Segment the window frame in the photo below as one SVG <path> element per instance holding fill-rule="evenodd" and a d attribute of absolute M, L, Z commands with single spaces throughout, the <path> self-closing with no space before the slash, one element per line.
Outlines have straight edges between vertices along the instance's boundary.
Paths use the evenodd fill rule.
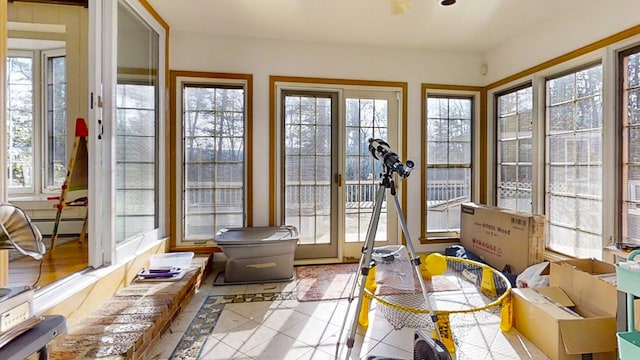
<path fill-rule="evenodd" d="M 551 182 L 549 169 L 552 164 L 550 158 L 551 153 L 549 140 L 552 136 L 549 130 L 549 102 L 548 83 L 553 80 L 569 75 L 574 75 L 582 71 L 588 70 L 600 66 L 602 69 L 602 77 L 600 98 L 602 103 L 601 116 L 602 114 L 600 135 L 601 143 L 600 165 L 601 171 L 600 188 L 600 200 L 601 206 L 604 210 L 604 155 L 605 140 L 604 107 L 604 85 L 605 81 L 604 76 L 604 66 L 601 60 L 589 61 L 577 66 L 555 73 L 544 78 L 544 95 L 544 111 L 543 115 L 544 127 L 543 139 L 539 140 L 544 142 L 544 165 L 545 180 L 542 185 L 543 189 L 544 212 L 547 218 L 546 225 L 546 237 L 545 246 L 546 248 L 570 257 L 580 257 L 578 253 L 571 254 L 562 252 L 557 249 L 550 249 L 551 236 L 551 232 L 550 228 L 551 224 L 550 215 L 552 213 L 550 197 L 553 193 L 550 189 Z M 591 197 L 579 194 L 576 189 L 570 198 L 584 200 Z M 604 212 L 601 212 L 600 238 L 604 236 Z M 593 233 L 581 229 L 577 222 L 570 230 L 582 233 Z M 573 164 L 568 166 L 577 167 L 579 162 L 576 154 Z M 579 99 L 575 96 L 569 101 L 565 101 L 565 103 L 571 102 L 575 104 Z M 595 258 L 602 259 L 602 250 Z M 572 134 L 581 133 L 574 127 Z M 575 184 L 580 184 L 576 175 Z M 588 256 L 593 258 L 593 253 Z M 577 115 L 572 118 L 576 119 Z"/>
<path fill-rule="evenodd" d="M 421 99 L 421 104 L 422 108 L 421 115 L 422 119 L 421 124 L 423 128 L 421 132 L 421 160 L 420 167 L 426 163 L 427 139 L 427 102 L 430 95 L 437 97 L 458 98 L 470 98 L 472 102 L 471 137 L 471 168 L 470 201 L 475 202 L 480 201 L 480 185 L 481 181 L 480 176 L 481 172 L 479 168 L 481 152 L 480 147 L 482 143 L 480 138 L 482 104 L 484 100 L 483 87 L 465 86 L 457 86 L 430 84 L 422 84 Z M 421 171 L 421 186 L 420 190 L 421 196 L 421 218 L 420 243 L 425 244 L 457 242 L 460 237 L 460 231 L 436 232 L 429 232 L 427 226 L 427 216 L 426 187 L 427 183 L 426 166 Z"/>
<path fill-rule="evenodd" d="M 65 120 L 66 125 L 65 130 L 65 155 L 63 165 L 66 173 L 69 157 L 69 147 L 70 137 L 75 136 L 69 132 L 71 122 L 68 116 L 68 109 L 67 88 L 68 80 L 66 48 L 59 49 L 41 50 L 41 66 L 42 76 L 41 74 L 42 84 L 41 89 L 42 93 L 41 97 L 42 101 L 41 107 L 42 129 L 41 133 L 42 143 L 42 147 L 41 151 L 42 157 L 41 163 L 42 175 L 38 178 L 42 178 L 42 193 L 56 193 L 60 192 L 60 187 L 64 181 L 64 175 L 60 182 L 60 185 L 56 186 L 55 174 L 49 174 L 49 152 L 50 146 L 48 134 L 48 130 L 51 125 L 47 116 L 50 104 L 49 99 L 48 92 L 49 59 L 61 57 L 65 58 L 65 76 L 64 80 L 65 86 Z M 53 177 L 53 186 L 48 187 L 49 177 Z"/>
<path fill-rule="evenodd" d="M 186 239 L 183 221 L 185 215 L 183 194 L 184 190 L 183 177 L 184 164 L 183 143 L 183 92 L 185 84 L 216 87 L 242 87 L 244 91 L 244 181 L 243 191 L 244 203 L 244 226 L 253 226 L 253 174 L 253 148 L 252 144 L 253 134 L 253 76 L 249 74 L 215 73 L 171 70 L 170 75 L 171 94 L 172 98 L 171 103 L 173 108 L 170 113 L 173 138 L 171 143 L 173 158 L 175 162 L 175 186 L 172 191 L 176 205 L 172 213 L 173 233 L 178 235 L 171 238 L 171 248 L 189 249 L 197 245 L 200 250 L 202 246 L 214 247 L 213 234 L 211 239 Z"/>
<path fill-rule="evenodd" d="M 9 198 L 28 196 L 48 195 L 59 193 L 60 186 L 47 187 L 48 176 L 48 152 L 49 144 L 46 130 L 48 126 L 47 112 L 48 100 L 48 85 L 47 81 L 48 69 L 48 59 L 56 57 L 65 57 L 66 63 L 66 49 L 62 48 L 42 50 L 38 49 L 30 50 L 21 50 L 9 49 L 6 57 L 30 57 L 32 61 L 32 94 L 33 98 L 32 141 L 32 170 L 33 182 L 31 186 L 22 188 L 6 187 Z M 67 132 L 65 141 L 65 157 L 64 161 L 65 173 L 68 160 L 69 148 L 69 135 Z M 69 127 L 67 118 L 66 132 Z M 67 104 L 66 93 L 65 91 L 65 104 Z M 65 84 L 67 79 L 65 70 Z"/>
<path fill-rule="evenodd" d="M 534 158 L 535 151 L 534 136 L 536 123 L 534 115 L 535 114 L 534 89 L 533 84 L 529 81 L 496 93 L 493 98 L 493 105 L 496 115 L 494 118 L 494 126 L 496 130 L 495 137 L 495 145 L 493 149 L 495 158 L 495 171 L 493 174 L 496 180 L 495 193 L 494 201 L 497 206 L 500 206 L 500 195 L 502 187 L 500 185 L 501 174 L 500 170 L 503 163 L 500 154 L 500 149 L 499 145 L 501 141 L 497 133 L 500 129 L 500 121 L 499 98 L 502 96 L 512 94 L 530 88 L 532 93 L 531 136 L 530 135 L 532 158 L 530 162 L 532 182 L 530 191 L 531 193 L 531 214 L 535 206 L 535 184 L 534 167 L 535 169 Z M 518 158 L 512 165 L 518 166 L 522 163 Z M 519 134 L 516 134 L 515 140 L 518 142 L 522 139 Z M 515 115 L 519 115 L 520 113 L 516 111 Z M 516 192 L 519 190 L 516 186 Z M 511 210 L 517 210 L 517 205 L 515 209 Z"/>
<path fill-rule="evenodd" d="M 487 127 L 487 143 L 496 144 L 497 125 L 496 95 L 530 82 L 533 87 L 533 112 L 532 116 L 533 126 L 532 156 L 533 196 L 533 214 L 546 216 L 546 193 L 547 175 L 545 170 L 547 153 L 546 148 L 546 79 L 557 77 L 602 62 L 603 70 L 602 99 L 603 114 L 602 137 L 603 142 L 602 157 L 608 159 L 616 158 L 616 161 L 604 161 L 602 165 L 603 173 L 614 173 L 619 170 L 617 150 L 616 121 L 608 120 L 614 118 L 613 104 L 615 100 L 615 67 L 614 60 L 617 53 L 624 44 L 598 49 L 572 58 L 566 57 L 559 61 L 555 61 L 543 68 L 532 69 L 498 84 L 490 84 L 487 88 L 487 98 L 491 99 L 487 109 Z M 618 195 L 618 181 L 612 177 L 603 177 L 602 190 L 603 214 L 617 211 Z M 602 228 L 603 250 L 600 258 L 604 259 L 607 255 L 604 250 L 617 238 L 619 217 L 602 216 Z M 487 185 L 488 198 L 491 202 L 490 205 L 497 205 L 497 161 L 496 146 L 488 154 L 487 165 L 491 169 Z M 548 221 L 545 221 L 545 248 L 548 244 L 549 228 Z M 557 254 L 561 257 L 572 257 L 565 254 L 561 254 L 547 248 L 548 254 Z M 638 44 L 640 36 L 633 42 Z"/>

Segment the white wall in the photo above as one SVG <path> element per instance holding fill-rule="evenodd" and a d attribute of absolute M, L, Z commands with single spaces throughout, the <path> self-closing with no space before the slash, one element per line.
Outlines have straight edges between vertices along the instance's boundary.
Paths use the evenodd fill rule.
<path fill-rule="evenodd" d="M 640 24 L 640 0 L 608 0 L 606 1 L 590 1 L 588 6 L 573 9 L 570 15 L 542 22 L 513 38 L 486 52 L 485 57 L 488 68 L 485 85 L 492 83 L 592 43 L 624 30 Z"/>
<path fill-rule="evenodd" d="M 268 202 L 269 196 L 268 180 L 265 175 L 269 173 L 269 103 L 269 75 L 408 82 L 408 152 L 406 157 L 420 164 L 421 118 L 421 103 L 420 92 L 422 83 L 469 85 L 481 85 L 485 82 L 479 71 L 483 58 L 478 54 L 442 53 L 403 49 L 344 46 L 311 43 L 224 37 L 196 33 L 172 32 L 170 36 L 170 70 L 181 70 L 254 74 L 254 151 L 253 155 L 254 165 L 254 226 L 267 225 L 269 212 Z M 420 176 L 417 170 L 407 181 L 407 193 L 409 201 L 406 211 L 406 219 L 412 237 L 416 243 L 420 232 Z"/>

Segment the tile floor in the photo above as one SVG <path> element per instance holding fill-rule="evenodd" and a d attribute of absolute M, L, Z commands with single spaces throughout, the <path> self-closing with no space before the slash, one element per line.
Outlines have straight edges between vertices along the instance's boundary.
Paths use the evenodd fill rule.
<path fill-rule="evenodd" d="M 226 305 L 212 333 L 204 345 L 200 359 L 267 359 L 271 360 L 286 359 L 346 359 L 348 349 L 345 344 L 354 315 L 357 299 L 350 304 L 345 300 L 310 302 L 299 302 L 295 300 L 286 300 L 231 304 Z M 465 322 L 455 326 L 452 318 L 452 331 L 457 343 L 457 351 L 453 359 L 485 360 L 534 359 L 548 359 L 545 355 L 514 329 L 505 334 L 499 330 L 499 317 L 492 315 L 472 316 L 466 315 Z M 372 302 L 368 329 L 359 329 L 349 359 L 366 359 L 371 355 L 404 359 L 413 359 L 413 340 L 415 329 L 407 328 L 395 330 L 381 314 L 378 308 L 383 306 Z M 264 284 L 213 286 L 214 274 L 211 274 L 205 281 L 188 306 L 181 313 L 161 339 L 152 353 L 151 359 L 169 359 L 174 349 L 207 296 L 214 295 L 285 291 L 295 291 L 295 280 L 288 283 L 268 283 Z M 345 319 L 347 324 L 341 338 L 340 345 L 336 346 Z M 349 316 L 345 317 L 345 313 L 350 306 Z"/>

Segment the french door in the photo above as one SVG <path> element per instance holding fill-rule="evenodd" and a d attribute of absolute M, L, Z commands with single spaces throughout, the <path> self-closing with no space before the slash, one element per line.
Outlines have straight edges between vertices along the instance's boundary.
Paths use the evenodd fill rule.
<path fill-rule="evenodd" d="M 281 96 L 281 165 L 282 193 L 280 206 L 283 224 L 296 226 L 301 234 L 296 259 L 341 258 L 358 258 L 370 224 L 383 163 L 373 158 L 368 148 L 369 138 L 380 138 L 392 145 L 397 145 L 398 135 L 398 91 L 382 91 L 339 89 L 317 90 L 283 90 Z M 376 233 L 374 246 L 397 243 L 398 233 L 395 209 L 390 208 L 385 197 Z"/>

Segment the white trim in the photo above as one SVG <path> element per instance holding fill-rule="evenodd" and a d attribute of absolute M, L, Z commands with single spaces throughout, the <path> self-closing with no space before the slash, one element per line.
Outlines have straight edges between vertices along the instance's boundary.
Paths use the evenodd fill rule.
<path fill-rule="evenodd" d="M 41 50 L 41 82 L 41 98 L 40 107 L 41 127 L 40 136 L 42 147 L 39 152 L 40 156 L 40 166 L 41 172 L 39 178 L 41 182 L 40 188 L 42 193 L 47 194 L 60 194 L 60 187 L 55 187 L 47 188 L 48 173 L 48 154 L 49 146 L 47 133 L 48 127 L 48 121 L 47 117 L 49 101 L 48 90 L 48 80 L 49 64 L 48 60 L 51 58 L 61 57 L 65 57 L 65 88 L 67 90 L 69 69 L 67 68 L 68 60 L 66 56 L 66 47 L 61 49 Z M 69 132 L 74 129 L 75 121 L 69 121 L 68 115 L 68 106 L 69 102 L 67 97 L 68 91 L 65 90 L 65 116 L 67 121 L 66 132 L 66 139 L 73 138 L 75 134 Z M 66 169 L 68 165 L 68 159 L 71 152 L 68 145 L 69 141 L 65 141 L 66 151 L 66 155 L 64 163 Z"/>
<path fill-rule="evenodd" d="M 480 202 L 480 142 L 480 132 L 481 124 L 480 120 L 481 96 L 481 91 L 463 90 L 434 89 L 426 88 L 423 94 L 421 101 L 425 102 L 425 112 L 427 107 L 426 104 L 430 94 L 434 96 L 467 96 L 472 99 L 473 113 L 472 123 L 471 146 L 472 153 L 471 164 L 472 184 L 471 201 L 476 202 Z M 429 232 L 426 223 L 426 210 L 425 211 L 425 218 L 419 220 L 425 223 L 424 229 L 425 233 L 420 235 L 428 238 L 459 236 L 459 232 Z M 420 138 L 426 143 L 426 133 L 427 131 L 426 124 L 424 124 Z M 426 163 L 426 154 L 421 154 L 424 163 Z M 488 131 L 488 136 L 487 143 L 491 141 L 491 135 Z M 421 169 L 422 173 L 427 169 Z M 489 155 L 487 157 L 489 162 Z"/>
<path fill-rule="evenodd" d="M 102 251 L 108 248 L 110 242 L 106 240 L 103 220 L 105 216 L 103 200 L 105 184 L 106 177 L 104 173 L 103 158 L 104 147 L 108 145 L 101 135 L 103 123 L 103 112 L 99 100 L 103 97 L 101 79 L 103 46 L 102 41 L 102 0 L 90 0 L 89 7 L 89 18 L 88 51 L 89 55 L 88 66 L 88 80 L 89 84 L 87 97 L 89 101 L 88 112 L 88 126 L 89 130 L 88 147 L 88 164 L 89 168 L 88 177 L 89 185 L 88 196 L 90 200 L 88 210 L 88 232 L 89 236 L 88 247 L 88 264 L 95 268 L 112 263 L 112 251 Z"/>
<path fill-rule="evenodd" d="M 109 238 L 113 247 L 113 259 L 115 263 L 121 263 L 129 257 L 132 249 L 139 248 L 149 241 L 154 241 L 165 235 L 167 230 L 165 215 L 167 211 L 165 194 L 166 184 L 166 161 L 168 148 L 165 142 L 166 136 L 166 73 L 165 44 L 166 34 L 165 30 L 160 24 L 138 0 L 121 0 L 112 2 L 108 10 L 114 12 L 105 18 L 112 19 L 106 26 L 109 42 L 105 49 L 110 49 L 112 54 L 111 61 L 104 69 L 108 69 L 105 74 L 104 84 L 111 84 L 105 94 L 105 102 L 109 107 L 109 111 L 112 116 L 106 115 L 105 118 L 115 119 L 116 110 L 115 97 L 115 91 L 117 80 L 118 7 L 121 2 L 131 8 L 149 26 L 158 33 L 158 65 L 157 74 L 158 102 L 156 110 L 158 116 L 156 125 L 158 130 L 155 141 L 159 146 L 157 164 L 158 178 L 155 190 L 157 194 L 157 216 L 158 227 L 151 231 L 119 244 L 115 243 L 115 235 L 116 193 L 114 177 L 116 166 L 116 149 L 114 145 L 116 130 L 116 121 L 105 125 L 105 137 L 112 146 L 108 153 L 109 159 L 106 163 L 112 171 L 109 175 L 111 192 L 109 202 Z"/>
<path fill-rule="evenodd" d="M 47 286 L 36 291 L 32 305 L 33 314 L 42 314 L 51 309 L 55 306 L 81 292 L 85 289 L 95 284 L 101 279 L 113 272 L 127 265 L 126 261 L 131 260 L 160 244 L 164 239 L 146 243 L 146 244 L 131 252 L 130 256 L 121 263 L 96 269 L 88 269 L 70 275 Z"/>

